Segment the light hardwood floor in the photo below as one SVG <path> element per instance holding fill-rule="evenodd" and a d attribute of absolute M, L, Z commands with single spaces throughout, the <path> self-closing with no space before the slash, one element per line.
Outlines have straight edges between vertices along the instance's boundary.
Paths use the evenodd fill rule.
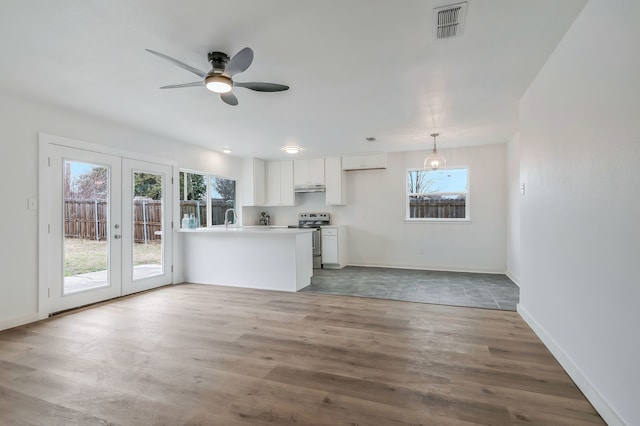
<path fill-rule="evenodd" d="M 127 297 L 0 333 L 0 425 L 258 425 L 262 424 L 367 425 L 497 425 L 520 424 L 568 425 L 605 424 L 541 342 L 515 312 L 511 312 L 306 293 L 289 293 L 184 284 Z"/>

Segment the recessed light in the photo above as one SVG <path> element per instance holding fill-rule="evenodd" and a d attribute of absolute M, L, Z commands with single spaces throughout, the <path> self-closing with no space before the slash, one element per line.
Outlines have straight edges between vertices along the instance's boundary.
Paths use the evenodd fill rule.
<path fill-rule="evenodd" d="M 301 148 L 297 146 L 286 146 L 282 148 L 283 151 L 289 154 L 296 154 L 300 152 L 301 150 Z"/>
<path fill-rule="evenodd" d="M 369 142 L 375 142 L 376 140 L 376 138 L 374 137 L 366 137 L 365 139 Z"/>
<path fill-rule="evenodd" d="M 224 148 L 222 152 L 226 154 L 231 154 L 232 150 L 228 148 Z"/>

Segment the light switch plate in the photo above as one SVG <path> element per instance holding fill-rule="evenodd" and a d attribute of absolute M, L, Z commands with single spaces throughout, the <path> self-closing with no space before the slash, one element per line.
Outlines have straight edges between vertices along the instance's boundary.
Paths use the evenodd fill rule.
<path fill-rule="evenodd" d="M 36 198 L 28 198 L 28 209 L 31 210 L 37 210 L 38 208 L 38 202 Z"/>

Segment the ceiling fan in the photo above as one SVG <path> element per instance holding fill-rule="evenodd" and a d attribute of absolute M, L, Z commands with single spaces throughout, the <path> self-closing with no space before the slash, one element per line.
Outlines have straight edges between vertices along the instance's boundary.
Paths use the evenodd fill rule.
<path fill-rule="evenodd" d="M 231 91 L 233 87 L 241 87 L 260 92 L 275 92 L 288 90 L 289 86 L 274 83 L 254 82 L 237 82 L 233 80 L 233 76 L 247 70 L 253 61 L 253 49 L 246 47 L 230 58 L 227 54 L 220 52 L 208 52 L 208 60 L 212 67 L 208 73 L 188 65 L 178 60 L 158 52 L 148 49 L 145 50 L 201 77 L 203 80 L 196 82 L 164 86 L 159 89 L 167 89 L 191 87 L 204 86 L 211 91 L 220 94 L 221 99 L 226 103 L 234 106 L 238 104 L 238 99 Z"/>

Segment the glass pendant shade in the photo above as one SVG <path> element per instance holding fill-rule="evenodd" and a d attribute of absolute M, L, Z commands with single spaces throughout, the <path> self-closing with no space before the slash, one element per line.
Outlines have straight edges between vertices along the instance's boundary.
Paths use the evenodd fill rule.
<path fill-rule="evenodd" d="M 426 158 L 424 162 L 424 169 L 438 170 L 446 167 L 446 160 L 434 149 L 431 155 Z"/>
<path fill-rule="evenodd" d="M 429 169 L 433 170 L 444 169 L 446 166 L 446 161 L 444 157 L 437 152 L 436 141 L 437 133 L 431 134 L 434 139 L 434 145 L 432 153 L 424 160 L 423 169 Z"/>

